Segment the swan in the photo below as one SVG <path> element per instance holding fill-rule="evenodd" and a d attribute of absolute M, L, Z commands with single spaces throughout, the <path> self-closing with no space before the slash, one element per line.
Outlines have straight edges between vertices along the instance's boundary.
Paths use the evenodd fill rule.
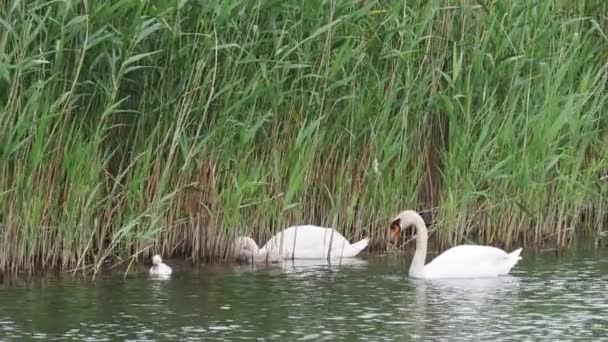
<path fill-rule="evenodd" d="M 149 273 L 152 275 L 156 275 L 167 276 L 172 274 L 172 270 L 171 267 L 163 263 L 160 254 L 159 256 L 158 254 L 153 256 L 152 261 L 153 266 L 150 268 Z"/>
<path fill-rule="evenodd" d="M 416 250 L 409 271 L 409 276 L 413 278 L 429 279 L 450 278 L 471 278 L 506 276 L 520 259 L 521 248 L 509 253 L 495 247 L 476 245 L 461 245 L 450 248 L 425 265 L 428 235 L 427 228 L 421 216 L 413 210 L 405 210 L 398 214 L 391 223 L 391 236 L 393 240 L 406 228 L 413 225 L 416 229 Z"/>
<path fill-rule="evenodd" d="M 249 237 L 240 237 L 236 239 L 234 247 L 236 252 L 237 259 L 258 260 L 263 261 L 267 259 L 277 263 L 283 259 L 318 259 L 331 257 L 329 259 L 340 258 L 349 258 L 357 255 L 368 246 L 369 239 L 365 238 L 357 242 L 352 244 L 342 235 L 334 229 L 315 226 L 313 225 L 302 225 L 289 227 L 276 234 L 261 248 Z"/>
<path fill-rule="evenodd" d="M 236 259 L 241 262 L 253 263 L 258 264 L 266 263 L 271 264 L 280 262 L 282 258 L 281 258 L 279 254 L 274 252 L 267 252 L 261 253 L 259 248 L 257 244 L 252 238 L 248 237 L 239 237 L 234 241 L 233 246 L 235 253 Z"/>

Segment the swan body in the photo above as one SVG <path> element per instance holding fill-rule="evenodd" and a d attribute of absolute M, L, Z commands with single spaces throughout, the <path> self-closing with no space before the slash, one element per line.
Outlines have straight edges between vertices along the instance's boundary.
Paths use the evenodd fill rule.
<path fill-rule="evenodd" d="M 342 235 L 334 229 L 321 227 L 312 225 L 302 225 L 300 226 L 293 226 L 285 229 L 273 236 L 260 250 L 261 253 L 270 252 L 277 253 L 285 259 L 294 259 L 343 258 L 347 258 L 354 257 L 367 247 L 369 242 L 368 237 L 352 244 Z"/>
<path fill-rule="evenodd" d="M 416 250 L 409 271 L 409 276 L 413 278 L 431 279 L 448 278 L 469 278 L 496 277 L 508 274 L 520 259 L 521 248 L 509 253 L 495 247 L 476 245 L 461 245 L 450 248 L 425 265 L 427 249 L 428 232 L 423 219 L 415 211 L 407 210 L 400 213 L 392 222 L 393 238 L 405 228 L 413 225 L 416 229 Z"/>
<path fill-rule="evenodd" d="M 168 276 L 172 274 L 172 270 L 170 266 L 167 265 L 162 262 L 162 258 L 158 254 L 153 256 L 152 261 L 153 265 L 148 272 L 152 275 Z"/>
<path fill-rule="evenodd" d="M 347 239 L 334 229 L 308 225 L 302 226 L 294 226 L 287 228 L 276 234 L 261 248 L 250 237 L 240 237 L 235 240 L 234 247 L 237 260 L 242 261 L 247 261 L 255 263 L 273 263 L 280 262 L 285 259 L 328 259 L 347 258 L 354 257 L 367 247 L 370 239 L 366 238 L 352 245 Z"/>

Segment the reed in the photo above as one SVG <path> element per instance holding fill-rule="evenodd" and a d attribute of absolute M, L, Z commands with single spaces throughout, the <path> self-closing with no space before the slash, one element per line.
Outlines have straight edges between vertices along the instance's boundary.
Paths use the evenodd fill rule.
<path fill-rule="evenodd" d="M 0 270 L 33 272 L 42 269 L 99 271 L 107 262 L 133 262 L 157 253 L 196 260 L 223 260 L 228 243 L 235 234 L 249 234 L 262 241 L 287 225 L 305 223 L 334 226 L 352 240 L 371 235 L 374 249 L 385 250 L 389 219 L 401 209 L 437 207 L 435 238 L 442 247 L 469 241 L 500 245 L 567 246 L 578 231 L 597 238 L 606 221 L 607 115 L 608 6 L 604 0 L 568 1 L 318 1 L 256 1 L 234 0 L 184 1 L 33 1 L 0 0 Z"/>

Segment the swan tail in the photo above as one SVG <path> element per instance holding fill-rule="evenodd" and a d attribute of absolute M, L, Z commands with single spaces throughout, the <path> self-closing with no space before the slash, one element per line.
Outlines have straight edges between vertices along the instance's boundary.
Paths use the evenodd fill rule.
<path fill-rule="evenodd" d="M 500 275 L 504 275 L 508 274 L 513 267 L 518 263 L 518 261 L 522 259 L 520 255 L 522 248 L 520 248 L 508 254 L 506 262 L 504 264 L 504 268 Z"/>
<path fill-rule="evenodd" d="M 352 251 L 353 251 L 352 256 L 356 256 L 358 254 L 364 249 L 368 246 L 369 242 L 369 238 L 365 238 L 351 245 Z"/>
<path fill-rule="evenodd" d="M 518 261 L 522 259 L 522 257 L 520 255 L 522 248 L 520 248 L 508 254 L 510 260 L 511 259 L 515 259 L 513 260 Z"/>

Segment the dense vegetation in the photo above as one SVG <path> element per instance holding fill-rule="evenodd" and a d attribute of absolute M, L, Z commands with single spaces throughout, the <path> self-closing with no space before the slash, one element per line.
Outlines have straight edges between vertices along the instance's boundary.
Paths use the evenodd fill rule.
<path fill-rule="evenodd" d="M 156 252 L 199 260 L 224 258 L 226 244 L 236 232 L 264 241 L 274 231 L 296 223 L 332 225 L 352 240 L 371 235 L 375 248 L 383 249 L 389 221 L 399 210 L 436 208 L 434 238 L 442 246 L 471 241 L 501 245 L 567 245 L 578 230 L 595 240 L 607 219 L 608 127 L 606 82 L 608 75 L 608 4 L 605 0 L 563 1 L 556 0 L 452 1 L 131 0 L 45 1 L 0 0 L 0 269 L 34 271 L 37 267 L 68 270 L 97 269 L 107 260 L 138 260 Z"/>

